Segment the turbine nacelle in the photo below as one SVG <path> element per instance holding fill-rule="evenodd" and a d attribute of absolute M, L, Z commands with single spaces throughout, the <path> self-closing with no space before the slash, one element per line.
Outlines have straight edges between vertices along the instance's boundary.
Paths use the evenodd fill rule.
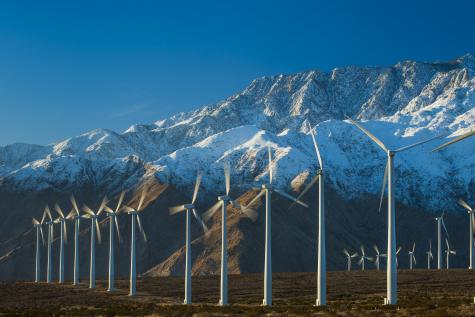
<path fill-rule="evenodd" d="M 192 204 L 184 204 L 182 208 L 185 209 L 193 209 L 196 207 Z"/>

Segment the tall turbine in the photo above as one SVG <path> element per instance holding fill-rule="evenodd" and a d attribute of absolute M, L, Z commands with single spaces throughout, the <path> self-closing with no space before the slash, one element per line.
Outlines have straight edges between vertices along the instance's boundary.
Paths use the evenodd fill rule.
<path fill-rule="evenodd" d="M 244 209 L 248 208 L 264 195 L 266 200 L 265 229 L 265 243 L 264 278 L 264 291 L 263 306 L 272 306 L 272 266 L 271 243 L 271 198 L 273 191 L 283 197 L 299 204 L 307 208 L 308 208 L 308 205 L 286 193 L 272 186 L 273 180 L 273 166 L 271 149 L 269 144 L 268 149 L 268 160 L 269 182 L 262 184 L 260 193 L 254 197 Z"/>
<path fill-rule="evenodd" d="M 443 217 L 444 217 L 444 213 L 442 213 L 440 217 L 435 217 L 434 219 L 437 223 L 437 252 L 438 250 L 437 257 L 437 268 L 439 271 L 442 267 L 442 245 L 441 228 L 443 227 L 447 236 L 448 236 L 448 234 L 445 223 Z"/>
<path fill-rule="evenodd" d="M 429 249 L 430 250 L 426 251 L 427 257 L 427 265 L 429 271 L 431 268 L 431 261 L 433 258 L 433 256 L 431 248 L 431 240 L 429 240 Z"/>
<path fill-rule="evenodd" d="M 193 214 L 194 218 L 199 222 L 203 229 L 205 233 L 208 232 L 208 228 L 197 212 L 194 205 L 196 201 L 199 188 L 201 182 L 202 176 L 201 172 L 198 172 L 196 180 L 192 199 L 191 203 L 178 206 L 170 208 L 170 214 L 173 215 L 186 210 L 186 247 L 185 254 L 186 258 L 185 267 L 185 295 L 184 304 L 189 305 L 192 299 L 191 297 L 192 293 L 191 284 L 191 270 L 192 266 L 191 261 L 191 215 Z"/>
<path fill-rule="evenodd" d="M 36 283 L 40 281 L 40 271 L 41 249 L 41 245 L 44 245 L 44 239 L 42 227 L 46 215 L 44 213 L 40 222 L 37 219 L 33 218 L 32 221 L 33 225 L 36 230 L 36 240 L 35 261 L 35 281 Z"/>
<path fill-rule="evenodd" d="M 459 199 L 458 203 L 468 211 L 469 219 L 469 235 L 470 233 L 469 240 L 469 269 L 473 270 L 474 268 L 474 255 L 475 251 L 474 244 L 474 234 L 475 220 L 474 211 L 464 200 L 460 199 Z"/>
<path fill-rule="evenodd" d="M 447 247 L 445 251 L 446 255 L 446 265 L 447 271 L 450 267 L 449 262 L 450 255 L 456 255 L 456 251 L 451 249 L 449 243 L 448 239 L 447 238 L 445 239 L 446 243 L 446 247 Z"/>
<path fill-rule="evenodd" d="M 415 242 L 414 242 L 412 250 L 411 250 L 408 252 L 409 256 L 410 270 L 414 269 L 413 268 L 413 262 L 415 266 L 416 265 L 415 250 Z"/>
<path fill-rule="evenodd" d="M 101 243 L 101 236 L 100 227 L 98 222 L 98 218 L 101 213 L 104 209 L 107 203 L 107 199 L 108 198 L 104 197 L 99 208 L 96 212 L 92 211 L 89 207 L 85 205 L 83 209 L 85 213 L 82 218 L 91 219 L 91 225 L 90 229 L 91 233 L 90 241 L 91 245 L 90 250 L 90 279 L 89 288 L 95 288 L 95 258 L 96 254 L 95 249 L 96 235 L 97 237 L 98 243 Z"/>
<path fill-rule="evenodd" d="M 385 304 L 393 305 L 397 304 L 397 280 L 396 247 L 395 201 L 394 200 L 394 191 L 393 187 L 394 183 L 394 164 L 393 166 L 394 156 L 398 153 L 423 144 L 440 137 L 438 136 L 425 140 L 394 150 L 389 149 L 377 138 L 360 124 L 349 118 L 347 119 L 363 132 L 385 152 L 387 156 L 387 161 L 385 173 L 385 179 L 388 183 L 388 242 L 387 251 L 388 255 L 387 262 L 387 296 L 384 301 Z M 385 186 L 383 183 L 383 189 Z"/>
<path fill-rule="evenodd" d="M 142 212 L 145 206 L 144 203 L 146 195 L 146 190 L 144 189 L 141 193 L 140 198 L 138 202 L 137 207 L 133 208 L 124 204 L 123 210 L 128 213 L 131 217 L 131 249 L 130 262 L 131 260 L 130 269 L 130 279 L 129 296 L 136 296 L 136 229 L 135 225 L 137 221 L 137 223 L 141 234 L 145 242 L 148 241 L 140 219 L 140 212 Z"/>
<path fill-rule="evenodd" d="M 59 267 L 59 276 L 58 281 L 60 284 L 64 283 L 64 246 L 66 242 L 67 244 L 67 231 L 66 220 L 67 220 L 63 212 L 57 203 L 56 205 L 55 203 L 55 210 L 58 214 L 59 216 L 54 221 L 55 224 L 59 224 L 60 226 L 60 244 Z"/>
<path fill-rule="evenodd" d="M 47 251 L 47 271 L 46 280 L 47 284 L 52 282 L 52 247 L 54 232 L 54 224 L 48 204 L 45 208 L 44 213 L 48 218 L 48 219 L 45 223 L 48 227 Z"/>
<path fill-rule="evenodd" d="M 325 214 L 324 185 L 324 174 L 323 163 L 313 129 L 307 120 L 307 124 L 310 131 L 319 167 L 316 174 L 317 174 L 292 204 L 291 207 L 295 205 L 317 181 L 319 182 L 318 191 L 318 208 L 317 213 L 318 225 L 317 248 L 317 293 L 316 306 L 322 306 L 326 305 L 326 237 Z"/>
<path fill-rule="evenodd" d="M 117 216 L 121 210 L 121 205 L 124 198 L 125 193 L 126 192 L 122 191 L 119 197 L 118 203 L 115 210 L 113 210 L 107 206 L 104 207 L 106 212 L 109 219 L 109 252 L 108 275 L 108 287 L 107 291 L 110 292 L 114 291 L 115 287 L 114 288 L 115 276 L 115 261 L 114 257 L 115 253 L 114 245 L 115 237 L 114 231 L 116 230 L 119 241 L 120 244 L 121 238 L 118 223 Z"/>
<path fill-rule="evenodd" d="M 351 262 L 352 258 L 354 258 L 358 256 L 358 253 L 356 252 L 350 255 L 350 254 L 345 248 L 343 251 L 344 255 L 345 253 L 345 257 L 347 260 L 347 271 L 351 271 Z"/>
<path fill-rule="evenodd" d="M 73 271 L 73 285 L 79 285 L 79 239 L 80 223 L 81 215 L 74 196 L 71 196 L 70 199 L 73 209 L 71 213 L 66 217 L 74 221 L 74 261 L 73 266 L 74 264 Z"/>
<path fill-rule="evenodd" d="M 383 258 L 387 256 L 386 254 L 381 254 L 377 245 L 374 245 L 374 249 L 376 253 L 375 260 L 375 265 L 377 270 L 379 271 L 380 269 L 380 258 Z"/>
<path fill-rule="evenodd" d="M 359 259 L 358 263 L 361 267 L 361 270 L 364 271 L 365 269 L 365 260 L 371 261 L 374 259 L 371 257 L 369 257 L 365 255 L 365 250 L 363 244 L 360 249 L 361 249 L 361 253 L 360 260 Z"/>
<path fill-rule="evenodd" d="M 227 206 L 230 202 L 235 208 L 240 208 L 247 216 L 253 220 L 257 219 L 257 215 L 253 209 L 244 209 L 233 199 L 229 196 L 230 188 L 230 168 L 228 164 L 224 165 L 225 187 L 225 195 L 221 196 L 218 196 L 218 202 L 211 207 L 208 211 L 203 214 L 203 219 L 206 223 L 217 211 L 221 206 L 222 214 L 221 220 L 222 224 L 222 235 L 221 265 L 220 288 L 220 296 L 219 305 L 223 306 L 228 304 L 228 259 L 227 250 Z"/>

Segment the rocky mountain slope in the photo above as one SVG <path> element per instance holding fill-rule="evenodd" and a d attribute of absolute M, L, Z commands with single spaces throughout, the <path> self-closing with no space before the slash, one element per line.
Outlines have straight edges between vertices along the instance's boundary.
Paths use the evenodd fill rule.
<path fill-rule="evenodd" d="M 430 212 L 452 211 L 463 212 L 454 204 L 459 195 L 473 202 L 475 191 L 473 150 L 475 139 L 468 139 L 441 152 L 431 153 L 431 148 L 471 128 L 475 123 L 475 57 L 468 54 L 451 62 L 402 62 L 390 67 L 344 67 L 328 72 L 312 71 L 256 79 L 243 91 L 223 101 L 147 125 L 134 125 L 122 133 L 100 129 L 47 146 L 16 144 L 0 147 L 0 211 L 3 217 L 0 229 L 0 251 L 9 256 L 0 261 L 13 266 L 28 254 L 24 251 L 11 251 L 24 245 L 17 236 L 28 228 L 32 214 L 39 217 L 44 204 L 59 201 L 67 205 L 67 197 L 73 192 L 88 204 L 96 202 L 105 194 L 111 197 L 148 179 L 170 186 L 167 199 L 178 203 L 190 197 L 197 169 L 205 172 L 199 202 L 202 211 L 210 206 L 223 190 L 223 165 L 230 162 L 233 194 L 245 198 L 253 193 L 248 191 L 268 178 L 266 146 L 271 145 L 274 157 L 276 186 L 296 194 L 315 174 L 317 165 L 307 123 L 316 125 L 317 136 L 326 169 L 326 180 L 334 198 L 327 201 L 329 217 L 334 217 L 335 231 L 328 241 L 336 246 L 330 262 L 335 269 L 344 265 L 339 257 L 340 248 L 349 241 L 371 241 L 385 238 L 369 229 L 381 215 L 377 215 L 377 201 L 384 173 L 385 154 L 363 134 L 346 120 L 346 116 L 360 120 L 390 148 L 396 148 L 436 135 L 444 137 L 412 150 L 398 154 L 395 161 L 396 177 L 396 198 L 402 210 L 420 212 L 420 218 Z M 259 270 L 244 257 L 258 254 L 259 244 L 252 243 L 262 238 L 256 226 L 250 226 L 244 217 L 230 218 L 228 223 L 236 251 L 235 272 Z M 182 242 L 181 235 L 164 234 L 171 240 L 165 253 L 149 248 L 141 272 L 158 265 L 153 274 L 179 274 Z M 314 250 L 314 228 L 305 226 L 314 218 L 312 209 L 298 217 L 286 218 L 282 207 L 281 229 L 291 228 L 296 241 L 306 241 L 308 250 Z M 195 243 L 201 244 L 195 271 L 215 272 L 210 263 L 217 252 L 197 230 Z M 156 205 L 150 220 L 168 223 L 164 230 L 177 231 L 182 225 L 166 214 L 167 204 Z M 312 270 L 311 264 L 288 263 L 284 252 L 281 266 L 276 262 L 279 270 Z M 308 252 L 292 247 L 290 237 L 282 237 L 285 242 L 301 263 L 310 263 Z M 370 221 L 363 230 L 351 224 L 358 220 L 354 216 Z M 219 232 L 219 221 L 213 220 L 212 232 Z M 426 241 L 427 237 L 415 237 L 411 236 L 406 239 Z M 454 222 L 460 227 L 465 224 L 461 219 Z M 356 209 L 351 216 L 344 211 Z M 402 235 L 410 234 L 402 226 Z M 12 276 L 24 274 L 20 270 Z M 347 224 L 341 220 L 348 217 Z"/>

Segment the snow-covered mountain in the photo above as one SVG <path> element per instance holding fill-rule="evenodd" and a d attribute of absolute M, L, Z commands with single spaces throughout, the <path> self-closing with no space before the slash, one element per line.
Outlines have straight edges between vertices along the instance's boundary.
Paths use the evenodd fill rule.
<path fill-rule="evenodd" d="M 404 61 L 390 67 L 364 67 L 350 66 L 326 72 L 315 70 L 289 75 L 257 78 L 243 91 L 220 102 L 147 125 L 134 125 L 122 133 L 99 129 L 47 146 L 16 144 L 0 147 L 0 177 L 10 185 L 28 190 L 73 187 L 78 183 L 93 181 L 106 183 L 116 191 L 125 185 L 110 181 L 109 175 L 126 175 L 128 187 L 147 173 L 156 175 L 159 180 L 186 190 L 192 185 L 197 169 L 205 171 L 203 187 L 210 191 L 223 188 L 222 166 L 226 162 L 231 163 L 233 184 L 241 192 L 267 178 L 267 144 L 272 147 L 275 158 L 276 181 L 278 186 L 298 188 L 315 174 L 316 160 L 306 121 L 317 126 L 318 140 L 327 170 L 328 181 L 337 192 L 347 199 L 353 199 L 364 193 L 376 194 L 380 191 L 386 155 L 357 129 L 346 120 L 346 116 L 363 121 L 364 125 L 390 147 L 395 148 L 440 134 L 448 134 L 447 138 L 463 133 L 475 124 L 475 57 L 468 54 L 451 62 L 424 62 Z M 431 149 L 446 140 L 437 140 L 398 155 L 396 159 L 396 198 L 406 204 L 441 208 L 452 203 L 455 196 L 475 194 L 475 181 L 474 177 L 475 157 L 473 153 L 475 138 L 471 138 L 438 153 L 430 153 Z M 147 166 L 136 171 L 137 165 Z"/>

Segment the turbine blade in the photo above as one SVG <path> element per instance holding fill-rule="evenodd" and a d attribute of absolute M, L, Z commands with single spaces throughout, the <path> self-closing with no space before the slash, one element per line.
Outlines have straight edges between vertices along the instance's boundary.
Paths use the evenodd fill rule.
<path fill-rule="evenodd" d="M 55 210 L 61 218 L 64 218 L 64 214 L 59 205 L 56 203 L 54 207 Z"/>
<path fill-rule="evenodd" d="M 230 168 L 229 163 L 226 163 L 224 166 L 225 185 L 226 189 L 226 195 L 229 195 L 230 189 Z"/>
<path fill-rule="evenodd" d="M 432 150 L 432 152 L 434 152 L 442 149 L 446 147 L 451 144 L 458 142 L 473 135 L 475 135 L 475 130 L 472 126 L 471 131 L 470 131 L 462 135 L 457 137 L 450 141 L 443 144 Z"/>
<path fill-rule="evenodd" d="M 108 213 L 114 213 L 114 209 L 113 211 L 109 206 L 106 205 L 104 208 L 105 212 Z"/>
<path fill-rule="evenodd" d="M 449 243 L 447 237 L 445 240 L 447 247 L 447 249 L 451 250 L 450 249 Z"/>
<path fill-rule="evenodd" d="M 378 256 L 380 252 L 377 246 L 378 245 L 374 245 L 374 249 L 377 255 L 378 253 Z"/>
<path fill-rule="evenodd" d="M 46 217 L 46 211 L 44 211 L 42 215 L 41 222 L 39 223 L 43 224 Z"/>
<path fill-rule="evenodd" d="M 52 217 L 51 212 L 48 205 L 46 205 L 45 210 L 46 211 L 44 211 L 49 218 L 51 222 L 53 220 Z"/>
<path fill-rule="evenodd" d="M 273 165 L 272 158 L 272 154 L 270 145 L 268 145 L 268 162 L 269 176 L 270 184 L 272 184 L 273 180 L 273 172 L 272 163 Z"/>
<path fill-rule="evenodd" d="M 183 206 L 185 205 L 178 205 L 180 206 L 170 207 L 169 210 L 169 214 L 172 215 L 176 214 L 185 210 L 187 209 Z"/>
<path fill-rule="evenodd" d="M 232 203 L 234 207 L 239 209 L 241 213 L 242 213 L 253 221 L 255 222 L 256 221 L 258 217 L 258 213 L 253 209 L 249 207 L 245 208 L 236 201 L 232 201 Z"/>
<path fill-rule="evenodd" d="M 72 209 L 68 214 L 66 217 L 66 219 L 70 220 L 74 218 L 72 217 L 74 217 L 76 213 L 74 209 Z"/>
<path fill-rule="evenodd" d="M 414 241 L 412 252 L 414 253 L 415 249 L 415 243 Z"/>
<path fill-rule="evenodd" d="M 71 194 L 70 200 L 74 209 L 79 217 L 80 213 L 80 212 L 78 207 L 74 196 L 72 195 Z"/>
<path fill-rule="evenodd" d="M 117 217 L 114 217 L 115 225 L 118 237 L 119 243 L 121 243 L 121 236 L 118 223 Z"/>
<path fill-rule="evenodd" d="M 349 252 L 345 249 L 344 248 L 343 252 L 347 257 L 351 257 L 350 256 Z"/>
<path fill-rule="evenodd" d="M 40 228 L 40 232 L 42 241 L 42 245 L 46 244 L 45 243 L 44 234 L 41 226 L 38 228 Z"/>
<path fill-rule="evenodd" d="M 108 201 L 107 197 L 105 196 L 102 201 L 100 206 L 97 212 L 97 215 L 100 215 L 104 209 Z"/>
<path fill-rule="evenodd" d="M 96 214 L 86 205 L 83 206 L 83 211 L 87 214 L 91 216 L 93 216 Z"/>
<path fill-rule="evenodd" d="M 445 223 L 444 219 L 443 218 L 442 216 L 441 222 L 445 232 L 446 232 L 446 235 L 449 236 Z"/>
<path fill-rule="evenodd" d="M 203 214 L 203 219 L 206 223 L 211 218 L 222 205 L 224 202 L 220 200 L 216 203 L 209 209 Z"/>
<path fill-rule="evenodd" d="M 65 243 L 67 244 L 67 226 L 65 221 L 62 222 L 63 230 L 63 238 Z"/>
<path fill-rule="evenodd" d="M 144 230 L 142 225 L 141 222 L 139 214 L 137 214 L 137 221 L 139 229 L 142 235 L 145 242 L 147 242 L 147 237 Z"/>
<path fill-rule="evenodd" d="M 195 185 L 192 201 L 192 204 L 194 204 L 196 200 L 199 189 L 199 188 L 201 181 L 202 177 L 202 173 L 199 171 L 198 171 L 196 180 Z"/>
<path fill-rule="evenodd" d="M 313 129 L 308 121 L 307 121 L 310 131 L 312 139 L 316 153 L 320 169 L 323 169 L 323 164 L 320 153 L 313 130 Z"/>
<path fill-rule="evenodd" d="M 448 134 L 444 133 L 446 134 L 442 134 L 432 137 L 426 139 L 415 143 L 407 146 L 405 146 L 395 150 L 394 152 L 401 152 L 412 148 L 416 146 L 421 145 L 423 144 L 439 138 L 446 136 Z"/>
<path fill-rule="evenodd" d="M 97 218 L 94 219 L 94 220 L 96 228 L 97 239 L 99 244 L 101 244 L 102 239 L 101 238 L 101 233 L 99 223 Z"/>
<path fill-rule="evenodd" d="M 125 196 L 125 191 L 122 191 L 119 197 L 118 203 L 116 208 L 115 211 L 117 213 L 119 212 L 120 208 Z"/>
<path fill-rule="evenodd" d="M 32 218 L 32 222 L 34 225 L 38 225 L 41 223 L 39 221 L 34 218 Z"/>
<path fill-rule="evenodd" d="M 374 135 L 361 125 L 350 118 L 348 116 L 347 119 L 354 125 L 358 128 L 364 133 L 379 146 L 386 152 L 388 152 L 388 150 L 384 144 L 385 143 L 381 142 L 378 138 L 377 139 Z"/>
<path fill-rule="evenodd" d="M 381 211 L 383 202 L 384 194 L 386 190 L 386 187 L 388 175 L 388 170 L 389 160 L 387 160 L 384 173 L 383 182 L 381 192 L 379 208 L 379 214 Z"/>
<path fill-rule="evenodd" d="M 354 258 L 358 256 L 358 253 L 356 252 L 352 254 L 351 257 L 352 258 Z"/>
<path fill-rule="evenodd" d="M 283 191 L 276 189 L 274 189 L 275 192 L 288 199 L 301 205 L 306 208 L 308 208 L 308 205 L 294 197 L 290 195 Z"/>
<path fill-rule="evenodd" d="M 319 174 L 317 174 L 312 180 L 299 195 L 297 198 L 297 200 L 300 200 L 310 189 L 318 180 L 321 175 Z M 290 206 L 288 209 L 290 210 L 296 203 L 295 200 Z"/>
<path fill-rule="evenodd" d="M 208 232 L 208 228 L 197 212 L 195 208 L 193 208 L 192 211 L 195 218 L 202 227 L 204 232 L 206 233 Z"/>
<path fill-rule="evenodd" d="M 396 252 L 396 256 L 402 249 L 402 247 L 399 247 Z"/>
<path fill-rule="evenodd" d="M 142 209 L 143 203 L 145 199 L 147 193 L 145 188 L 144 188 L 141 193 L 140 199 L 136 210 L 139 211 L 143 210 Z"/>
<path fill-rule="evenodd" d="M 257 195 L 245 206 L 242 208 L 246 209 L 254 204 L 259 198 L 265 194 L 265 190 L 261 190 L 261 192 Z"/>
<path fill-rule="evenodd" d="M 134 211 L 136 210 L 131 207 L 126 205 L 122 205 L 124 206 L 120 209 L 126 212 L 127 213 Z"/>
<path fill-rule="evenodd" d="M 460 205 L 469 211 L 473 211 L 472 209 L 463 199 L 459 198 L 458 201 L 459 205 Z"/>

